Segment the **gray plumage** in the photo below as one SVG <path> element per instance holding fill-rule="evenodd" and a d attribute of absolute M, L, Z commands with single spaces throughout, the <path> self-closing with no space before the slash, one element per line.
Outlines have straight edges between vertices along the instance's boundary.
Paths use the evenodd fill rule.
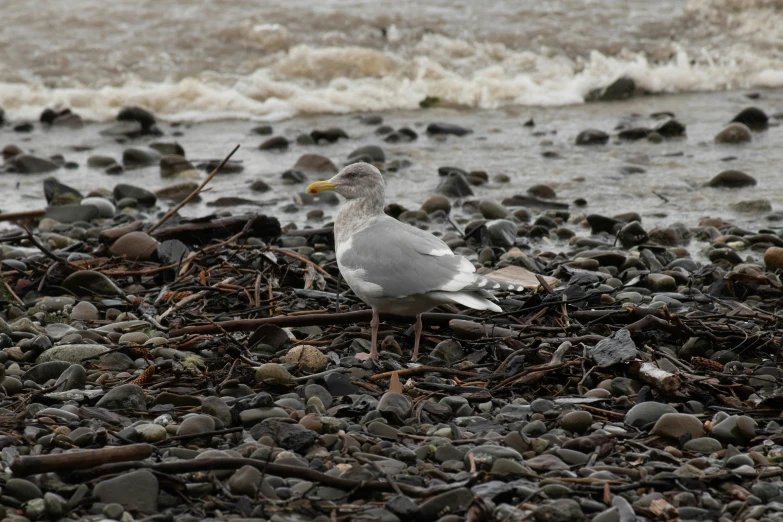
<path fill-rule="evenodd" d="M 466 257 L 455 255 L 445 243 L 431 234 L 387 216 L 384 212 L 384 182 L 380 173 L 373 165 L 358 163 L 347 167 L 327 182 L 314 183 L 307 189 L 313 192 L 321 190 L 334 190 L 346 198 L 335 219 L 334 231 L 338 266 L 345 280 L 357 296 L 371 306 L 374 312 L 373 345 L 372 356 L 376 356 L 377 313 L 388 313 L 417 316 L 417 333 L 413 359 L 417 356 L 421 323 L 420 314 L 441 304 L 454 303 L 480 310 L 502 311 L 488 290 L 504 290 L 523 291 L 522 287 L 496 282 L 475 273 L 475 267 Z"/>

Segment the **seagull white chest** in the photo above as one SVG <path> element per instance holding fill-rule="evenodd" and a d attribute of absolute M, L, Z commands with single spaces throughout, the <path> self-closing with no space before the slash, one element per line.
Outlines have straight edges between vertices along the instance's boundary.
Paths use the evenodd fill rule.
<path fill-rule="evenodd" d="M 368 304 L 372 301 L 382 296 L 384 292 L 382 287 L 366 280 L 366 270 L 360 266 L 346 266 L 344 263 L 345 253 L 352 248 L 353 240 L 353 235 L 346 240 L 336 245 L 336 256 L 338 267 L 343 278 L 356 295 Z"/>

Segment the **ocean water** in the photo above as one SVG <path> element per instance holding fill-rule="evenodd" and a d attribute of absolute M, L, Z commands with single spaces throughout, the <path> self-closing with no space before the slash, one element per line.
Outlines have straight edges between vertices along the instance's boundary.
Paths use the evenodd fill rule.
<path fill-rule="evenodd" d="M 416 209 L 437 188 L 440 165 L 509 175 L 511 184 L 491 183 L 475 189 L 477 196 L 501 200 L 539 183 L 551 184 L 562 203 L 585 197 L 589 206 L 571 212 L 613 214 L 639 211 L 646 227 L 682 222 L 694 226 L 702 216 L 718 216 L 755 229 L 779 227 L 766 213 L 741 214 L 730 210 L 731 202 L 767 198 L 775 211 L 783 210 L 782 133 L 776 116 L 783 106 L 783 0 L 555 0 L 544 2 L 521 0 L 427 0 L 292 0 L 282 3 L 225 0 L 104 2 L 96 0 L 1 2 L 4 23 L 0 36 L 0 102 L 9 121 L 36 120 L 45 107 L 69 107 L 90 123 L 80 130 L 40 127 L 25 135 L 0 126 L 0 146 L 12 143 L 39 155 L 61 154 L 81 167 L 53 173 L 62 181 L 85 192 L 123 182 L 157 189 L 177 182 L 160 178 L 158 167 L 130 170 L 116 178 L 85 166 L 90 154 L 111 155 L 119 160 L 125 147 L 146 145 L 151 137 L 120 144 L 99 134 L 125 105 L 140 105 L 156 113 L 167 140 L 182 143 L 190 160 L 220 159 L 239 143 L 242 147 L 235 157 L 246 167 L 241 174 L 217 176 L 200 202 L 181 211 L 192 217 L 217 210 L 207 204 L 223 196 L 243 196 L 265 204 L 236 210 L 260 210 L 306 226 L 305 211 L 286 213 L 305 185 L 283 185 L 280 175 L 306 153 L 322 154 L 342 166 L 351 150 L 366 144 L 382 144 L 389 159 L 410 162 L 410 168 L 387 173 L 388 199 Z M 654 125 L 653 112 L 672 111 L 687 127 L 687 138 L 660 143 L 611 141 L 603 147 L 576 147 L 573 142 L 579 131 L 592 127 L 614 134 L 619 125 Z M 351 138 L 331 145 L 305 146 L 294 144 L 283 153 L 258 151 L 257 145 L 265 139 L 250 132 L 259 121 L 271 122 L 277 134 L 291 139 L 317 128 L 343 127 Z M 769 130 L 754 134 L 752 143 L 738 146 L 716 145 L 712 139 L 741 109 L 756 105 L 772 116 Z M 0 175 L 0 211 L 45 207 L 40 176 Z M 357 117 L 366 112 L 381 113 L 387 125 L 413 127 L 421 136 L 413 143 L 387 144 Z M 589 93 L 628 76 L 647 94 L 619 102 L 584 102 Z M 759 179 L 756 187 L 730 191 L 703 188 L 705 181 L 725 169 L 740 169 Z M 465 138 L 431 139 L 423 131 L 433 121 L 457 123 L 475 130 Z M 274 190 L 263 195 L 246 190 L 254 179 L 265 179 Z M 427 97 L 441 100 L 435 108 L 419 107 Z M 633 175 L 621 173 L 629 164 L 645 170 Z M 532 117 L 535 128 L 522 126 Z"/>
<path fill-rule="evenodd" d="M 648 93 L 676 93 L 783 87 L 783 0 L 552 0 L 544 2 L 533 0 L 291 0 L 284 2 L 220 0 L 142 0 L 111 2 L 99 0 L 43 0 L 28 2 L 2 1 L 3 29 L 0 33 L 0 105 L 17 117 L 35 118 L 42 106 L 63 105 L 97 121 L 111 119 L 121 105 L 139 104 L 170 120 L 198 121 L 233 118 L 277 121 L 298 115 L 366 111 L 415 110 L 427 96 L 461 107 L 491 109 L 512 106 L 558 106 L 582 103 L 588 93 L 626 75 Z"/>

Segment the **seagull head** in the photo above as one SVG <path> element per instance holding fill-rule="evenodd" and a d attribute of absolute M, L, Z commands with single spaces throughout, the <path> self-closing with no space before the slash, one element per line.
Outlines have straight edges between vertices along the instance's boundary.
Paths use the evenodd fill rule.
<path fill-rule="evenodd" d="M 328 180 L 311 183 L 307 188 L 307 192 L 311 194 L 332 190 L 348 199 L 376 196 L 380 195 L 382 200 L 385 186 L 383 178 L 379 170 L 371 164 L 360 162 L 345 167 L 336 175 Z"/>

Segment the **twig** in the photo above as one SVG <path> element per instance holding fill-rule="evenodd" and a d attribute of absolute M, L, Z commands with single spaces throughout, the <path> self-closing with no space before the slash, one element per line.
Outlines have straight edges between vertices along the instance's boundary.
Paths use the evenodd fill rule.
<path fill-rule="evenodd" d="M 93 468 L 112 463 L 119 463 L 125 461 L 135 461 L 134 464 L 151 456 L 154 449 L 152 445 L 146 444 L 136 444 L 129 446 L 112 446 L 99 449 L 80 451 L 76 452 L 33 456 L 16 456 L 10 466 L 14 476 L 22 477 L 35 474 Z"/>
<path fill-rule="evenodd" d="M 203 182 L 183 200 L 177 205 L 166 213 L 163 217 L 148 230 L 148 234 L 150 234 L 164 223 L 202 191 L 202 190 L 220 170 L 229 160 L 241 145 L 237 144 L 235 148 L 223 159 Z"/>

